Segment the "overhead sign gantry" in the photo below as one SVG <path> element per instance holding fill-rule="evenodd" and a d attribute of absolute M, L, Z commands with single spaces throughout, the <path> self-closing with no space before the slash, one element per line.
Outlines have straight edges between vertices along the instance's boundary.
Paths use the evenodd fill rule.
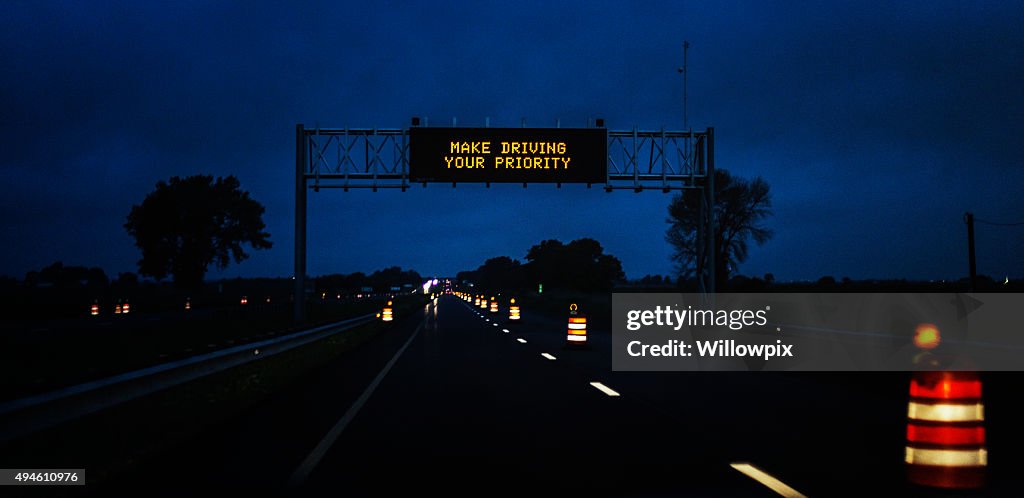
<path fill-rule="evenodd" d="M 589 128 L 511 128 L 423 127 L 418 118 L 413 118 L 411 127 L 399 129 L 355 128 L 305 128 L 302 124 L 296 126 L 295 319 L 300 322 L 305 316 L 306 242 L 306 192 L 329 188 L 353 189 L 368 188 L 372 190 L 394 188 L 404 191 L 416 185 L 474 183 L 521 183 L 525 188 L 529 183 L 602 185 L 606 192 L 627 188 L 634 191 L 657 190 L 664 192 L 698 189 L 702 200 L 698 235 L 703 253 L 698 255 L 698 290 L 703 293 L 714 293 L 714 237 L 705 236 L 715 232 L 711 207 L 714 203 L 714 128 L 698 131 L 637 130 L 615 131 L 604 128 L 602 119 Z"/>
<path fill-rule="evenodd" d="M 551 128 L 417 128 L 409 129 L 409 150 L 410 180 L 415 182 L 538 183 L 603 183 L 605 179 L 604 159 L 607 155 L 607 134 L 605 130 L 594 128 L 573 129 Z"/>

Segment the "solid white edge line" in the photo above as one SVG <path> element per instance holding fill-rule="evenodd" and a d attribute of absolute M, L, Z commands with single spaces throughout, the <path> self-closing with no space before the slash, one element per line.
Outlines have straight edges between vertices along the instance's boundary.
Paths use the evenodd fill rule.
<path fill-rule="evenodd" d="M 746 462 L 730 463 L 731 467 L 765 486 L 780 495 L 787 498 L 806 498 L 806 495 L 802 494 L 771 475 Z"/>
<path fill-rule="evenodd" d="M 617 397 L 621 395 L 618 392 L 606 386 L 600 382 L 590 382 L 590 385 L 594 387 L 605 394 L 612 397 Z"/>
<path fill-rule="evenodd" d="M 288 486 L 293 488 L 302 485 L 342 432 L 358 413 L 393 366 L 422 329 L 424 323 L 420 323 L 406 342 L 395 354 L 367 387 L 360 396 L 317 445 L 295 470 L 288 480 Z"/>

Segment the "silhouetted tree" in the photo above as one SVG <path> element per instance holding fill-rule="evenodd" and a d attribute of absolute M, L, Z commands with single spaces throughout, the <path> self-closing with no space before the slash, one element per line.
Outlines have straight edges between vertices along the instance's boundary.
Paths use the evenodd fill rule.
<path fill-rule="evenodd" d="M 638 282 L 642 285 L 652 285 L 657 286 L 662 284 L 664 279 L 659 275 L 653 275 L 648 274 L 641 278 Z"/>
<path fill-rule="evenodd" d="M 406 284 L 409 284 L 415 287 L 421 285 L 425 280 L 416 272 L 412 270 L 404 271 L 399 267 L 395 266 L 376 271 L 368 277 L 369 286 L 373 287 L 378 291 L 386 291 L 393 287 L 400 287 Z"/>
<path fill-rule="evenodd" d="M 551 287 L 558 286 L 567 279 L 565 265 L 568 259 L 565 246 L 560 240 L 549 239 L 533 246 L 529 249 L 525 259 L 530 262 L 528 273 L 532 285 L 547 283 Z"/>
<path fill-rule="evenodd" d="M 478 280 L 476 271 L 465 270 L 467 271 L 461 271 L 456 274 L 456 280 L 461 283 L 462 282 L 472 283 L 475 285 Z"/>
<path fill-rule="evenodd" d="M 760 245 L 771 238 L 772 232 L 761 224 L 772 213 L 769 186 L 761 177 L 749 181 L 732 175 L 726 170 L 720 169 L 715 171 L 715 205 L 713 211 L 716 223 L 716 248 L 715 263 L 716 281 L 724 284 L 732 272 L 736 271 L 739 264 L 747 259 L 749 251 L 749 239 Z M 690 189 L 673 198 L 668 209 L 670 226 L 665 237 L 674 249 L 673 259 L 677 264 L 677 270 L 680 276 L 689 277 L 695 276 L 700 246 L 707 244 L 697 238 L 697 228 L 700 223 L 700 192 Z"/>
<path fill-rule="evenodd" d="M 26 284 L 33 286 L 41 285 L 65 288 L 70 287 L 87 286 L 91 288 L 101 288 L 109 285 L 109 279 L 103 270 L 97 267 L 89 268 L 82 266 L 65 266 L 62 262 L 58 261 L 37 272 L 33 271 L 27 274 L 25 280 Z"/>
<path fill-rule="evenodd" d="M 612 255 L 604 254 L 602 246 L 595 239 L 583 238 L 571 242 L 567 245 L 555 240 L 546 240 L 532 247 L 525 258 L 529 261 L 529 277 L 533 285 L 541 283 L 554 287 L 572 288 L 584 290 L 606 290 L 624 278 L 621 262 Z"/>
<path fill-rule="evenodd" d="M 169 182 L 160 181 L 140 205 L 133 206 L 124 226 L 142 252 L 142 258 L 138 261 L 139 273 L 161 279 L 172 275 L 176 286 L 191 289 L 200 285 L 211 263 L 223 269 L 233 260 L 237 263 L 247 259 L 248 255 L 243 249 L 243 244 L 248 244 L 255 250 L 272 248 L 262 217 L 265 210 L 260 203 L 250 198 L 249 193 L 240 189 L 240 182 L 233 176 L 215 179 L 211 176 L 197 175 L 184 178 L 172 177 Z"/>
<path fill-rule="evenodd" d="M 474 272 L 475 284 L 481 285 L 485 290 L 510 291 L 521 289 L 525 284 L 525 277 L 519 261 L 506 256 L 501 256 L 489 259 Z"/>

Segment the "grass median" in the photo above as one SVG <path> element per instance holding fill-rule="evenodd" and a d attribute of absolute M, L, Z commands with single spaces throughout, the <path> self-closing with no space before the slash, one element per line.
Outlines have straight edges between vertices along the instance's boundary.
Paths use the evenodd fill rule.
<path fill-rule="evenodd" d="M 115 319 L 83 320 L 83 324 L 62 329 L 36 333 L 0 334 L 0 400 L 14 399 L 109 376 L 294 331 L 291 303 L 284 302 L 272 305 L 256 304 L 215 309 L 197 309 L 190 313 L 154 315 L 139 314 Z M 309 309 L 310 325 L 331 322 L 379 311 L 384 302 L 383 298 L 311 304 Z"/>
<path fill-rule="evenodd" d="M 0 466 L 8 468 L 87 468 L 89 483 L 101 483 L 205 429 L 239 414 L 274 392 L 287 386 L 305 374 L 337 358 L 371 339 L 390 325 L 375 320 L 292 350 L 221 372 L 134 400 L 13 442 L 0 449 Z M 396 321 L 413 313 L 426 302 L 421 296 L 395 300 Z"/>

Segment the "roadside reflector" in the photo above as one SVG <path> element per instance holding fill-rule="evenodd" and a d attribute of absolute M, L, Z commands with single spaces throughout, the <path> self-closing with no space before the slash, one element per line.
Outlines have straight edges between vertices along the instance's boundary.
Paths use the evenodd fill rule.
<path fill-rule="evenodd" d="M 951 489 L 972 489 L 984 486 L 987 455 L 985 444 L 984 411 L 980 378 L 973 372 L 926 372 L 915 372 L 911 381 L 907 423 L 905 460 L 909 481 L 917 485 Z"/>

